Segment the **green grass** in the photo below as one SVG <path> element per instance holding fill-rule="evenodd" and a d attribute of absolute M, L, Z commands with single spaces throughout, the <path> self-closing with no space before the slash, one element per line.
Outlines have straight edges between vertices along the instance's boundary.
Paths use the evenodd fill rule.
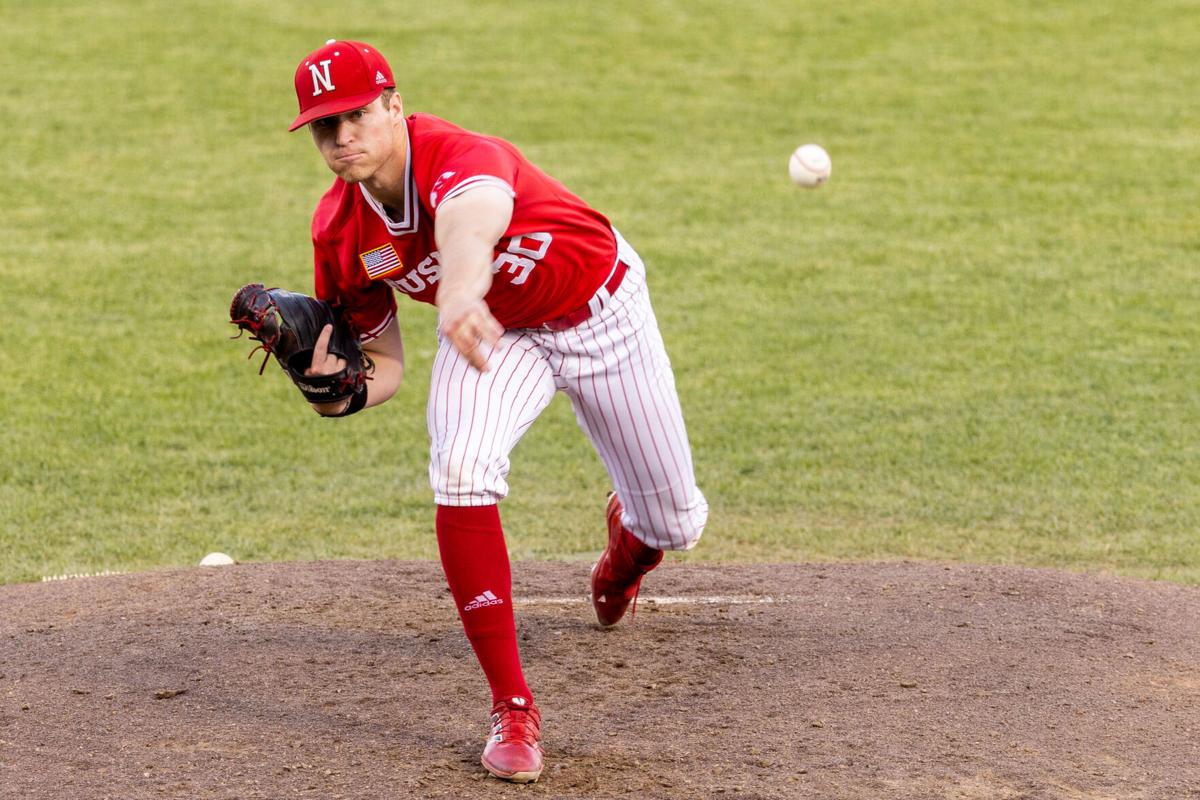
<path fill-rule="evenodd" d="M 435 324 L 429 309 L 406 301 L 401 309 L 409 357 L 408 387 L 386 407 L 343 422 L 316 419 L 273 365 L 261 380 L 225 321 L 231 292 L 250 279 L 307 290 L 311 285 L 308 215 L 330 179 L 305 134 L 284 132 L 295 111 L 290 79 L 297 58 L 331 36 L 367 39 L 389 55 L 409 111 L 428 111 L 507 138 L 612 218 L 648 261 L 659 320 L 672 355 L 712 520 L 694 559 L 791 560 L 925 558 L 1046 565 L 1200 583 L 1200 282 L 1200 108 L 1193 99 L 1200 10 L 1194 2 L 864 2 L 838 10 L 813 2 L 436 3 L 382 14 L 378 5 L 239 2 L 3 2 L 5 155 L 0 168 L 0 275 L 5 303 L 0 333 L 0 582 L 36 580 L 40 574 L 192 564 L 212 549 L 246 560 L 435 556 L 423 413 Z M 587 558 L 598 552 L 605 474 L 560 398 L 518 448 L 504 513 L 514 557 Z M 785 178 L 788 154 L 806 140 L 824 143 L 834 157 L 833 181 L 817 193 L 794 189 Z"/>

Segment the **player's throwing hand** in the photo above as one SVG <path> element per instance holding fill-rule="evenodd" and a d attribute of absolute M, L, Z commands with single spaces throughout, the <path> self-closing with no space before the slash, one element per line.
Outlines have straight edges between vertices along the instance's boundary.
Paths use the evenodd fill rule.
<path fill-rule="evenodd" d="M 504 329 L 491 313 L 483 300 L 475 300 L 470 302 L 460 303 L 452 302 L 442 307 L 439 314 L 441 332 L 475 369 L 484 372 L 488 370 L 487 359 L 492 349 L 498 342 L 503 334 Z"/>

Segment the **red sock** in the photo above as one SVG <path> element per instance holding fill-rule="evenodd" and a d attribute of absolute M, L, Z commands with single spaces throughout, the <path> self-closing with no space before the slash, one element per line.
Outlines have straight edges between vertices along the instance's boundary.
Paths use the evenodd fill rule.
<path fill-rule="evenodd" d="M 442 565 L 466 633 L 490 685 L 494 702 L 520 696 L 532 704 L 532 695 L 523 677 L 517 644 L 512 602 L 510 565 L 497 506 L 456 507 L 438 505 L 436 519 L 436 530 Z"/>

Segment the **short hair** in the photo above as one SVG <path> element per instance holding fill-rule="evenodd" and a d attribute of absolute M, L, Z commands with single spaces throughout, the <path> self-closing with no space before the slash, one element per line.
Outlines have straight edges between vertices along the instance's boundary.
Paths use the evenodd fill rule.
<path fill-rule="evenodd" d="M 382 104 L 385 108 L 390 104 L 390 99 L 396 92 L 395 88 L 388 87 L 383 89 L 379 97 Z"/>

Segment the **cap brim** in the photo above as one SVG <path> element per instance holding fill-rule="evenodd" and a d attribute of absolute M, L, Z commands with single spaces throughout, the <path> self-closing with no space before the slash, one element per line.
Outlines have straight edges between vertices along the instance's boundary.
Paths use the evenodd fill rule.
<path fill-rule="evenodd" d="M 310 108 L 299 115 L 288 128 L 289 132 L 293 131 L 317 119 L 345 113 L 368 105 L 380 96 L 387 86 L 381 86 L 368 93 L 333 99 Z"/>

